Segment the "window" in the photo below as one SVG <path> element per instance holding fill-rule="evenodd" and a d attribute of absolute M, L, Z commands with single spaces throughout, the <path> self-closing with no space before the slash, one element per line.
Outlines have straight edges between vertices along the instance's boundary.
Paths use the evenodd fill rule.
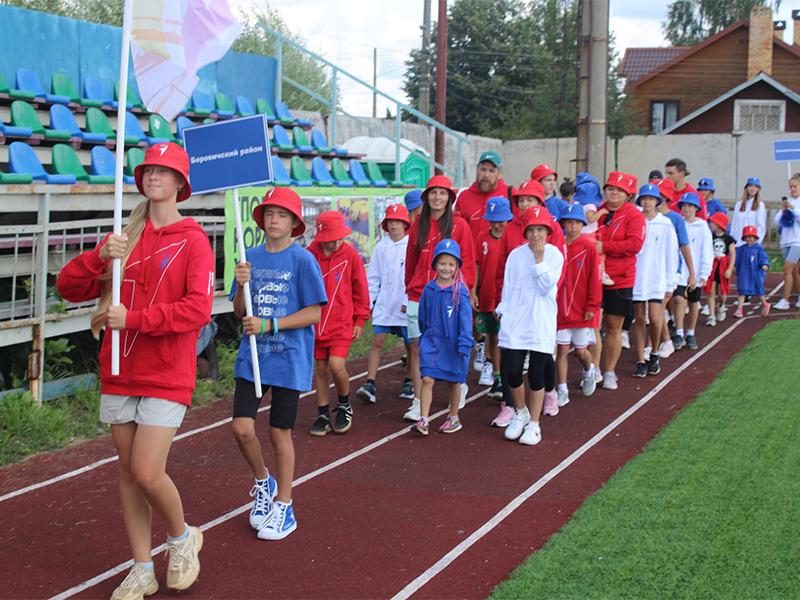
<path fill-rule="evenodd" d="M 651 104 L 651 127 L 652 133 L 657 133 L 671 126 L 678 121 L 678 101 L 653 101 Z"/>
<path fill-rule="evenodd" d="M 782 100 L 734 100 L 734 115 L 733 124 L 735 133 L 756 132 L 783 132 L 785 128 L 785 120 L 786 102 Z"/>

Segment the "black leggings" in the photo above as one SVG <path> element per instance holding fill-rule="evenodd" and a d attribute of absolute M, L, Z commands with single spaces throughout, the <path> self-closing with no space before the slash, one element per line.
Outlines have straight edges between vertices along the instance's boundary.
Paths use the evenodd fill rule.
<path fill-rule="evenodd" d="M 523 365 L 526 354 L 530 353 L 530 360 L 528 374 L 528 380 L 531 391 L 537 391 L 541 390 L 552 391 L 555 386 L 555 363 L 552 355 L 535 351 L 531 351 L 501 348 L 501 374 L 503 382 L 511 388 L 519 388 L 523 383 Z"/>

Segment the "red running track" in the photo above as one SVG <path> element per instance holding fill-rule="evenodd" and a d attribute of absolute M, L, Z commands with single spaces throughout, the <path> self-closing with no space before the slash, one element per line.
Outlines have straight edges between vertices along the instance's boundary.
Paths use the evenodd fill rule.
<path fill-rule="evenodd" d="M 297 531 L 280 542 L 259 541 L 247 521 L 252 479 L 229 431 L 230 400 L 189 411 L 182 433 L 208 428 L 176 440 L 168 469 L 184 497 L 187 521 L 206 528 L 199 580 L 180 596 L 191 598 L 483 598 L 568 520 L 581 503 L 642 448 L 687 403 L 708 385 L 728 362 L 771 319 L 796 316 L 790 313 L 727 321 L 716 327 L 698 329 L 698 351 L 681 351 L 662 361 L 662 374 L 638 380 L 626 376 L 636 363 L 633 351 L 624 351 L 618 369 L 621 388 L 615 392 L 600 390 L 585 399 L 577 388 L 577 364 L 571 364 L 571 401 L 556 417 L 542 418 L 543 440 L 536 448 L 505 441 L 502 430 L 488 427 L 499 407 L 476 385 L 477 373 L 470 372 L 470 391 L 478 396 L 461 412 L 465 428 L 453 436 L 433 433 L 425 439 L 408 431 L 401 417 L 409 402 L 395 398 L 404 374 L 399 364 L 380 371 L 378 405 L 355 404 L 355 422 L 348 435 L 313 438 L 306 433 L 317 412 L 313 396 L 303 398 L 295 438 L 297 461 L 294 500 L 299 525 Z M 29 488 L 114 455 L 108 436 L 3 469 L 0 484 L 0 598 L 108 598 L 125 574 L 129 557 L 117 495 L 117 468 L 114 460 L 39 488 Z M 155 556 L 156 571 L 163 588 L 152 598 L 173 597 L 164 587 L 166 564 L 163 552 Z M 154 548 L 166 539 L 158 517 L 154 519 Z M 433 409 L 445 409 L 446 387 L 440 387 Z M 366 366 L 364 360 L 348 363 L 353 376 Z M 264 412 L 258 421 L 263 442 L 268 428 Z M 353 380 L 353 392 L 365 378 Z M 383 361 L 397 360 L 397 351 Z"/>

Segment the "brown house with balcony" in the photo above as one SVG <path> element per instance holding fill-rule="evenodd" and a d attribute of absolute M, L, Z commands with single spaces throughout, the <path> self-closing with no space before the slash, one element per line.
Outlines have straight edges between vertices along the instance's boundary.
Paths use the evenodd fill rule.
<path fill-rule="evenodd" d="M 800 131 L 800 9 L 792 12 L 794 26 L 793 45 L 783 41 L 784 22 L 773 22 L 771 8 L 757 7 L 752 10 L 750 19 L 742 19 L 696 45 L 688 48 L 631 48 L 626 51 L 621 68 L 621 74 L 627 78 L 626 89 L 632 98 L 643 127 L 653 133 L 727 133 Z"/>

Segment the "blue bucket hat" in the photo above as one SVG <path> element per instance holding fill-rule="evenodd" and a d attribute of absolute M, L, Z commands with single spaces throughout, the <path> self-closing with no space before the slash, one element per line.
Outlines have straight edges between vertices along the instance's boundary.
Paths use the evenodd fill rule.
<path fill-rule="evenodd" d="M 418 207 L 422 205 L 422 201 L 421 197 L 422 193 L 422 190 L 417 189 L 407 192 L 404 197 L 404 200 L 407 210 L 411 211 Z"/>
<path fill-rule="evenodd" d="M 709 178 L 702 178 L 699 182 L 697 190 L 703 190 L 716 191 L 714 185 L 713 179 Z"/>
<path fill-rule="evenodd" d="M 440 254 L 449 254 L 456 258 L 460 267 L 463 265 L 460 247 L 456 241 L 451 239 L 443 239 L 435 247 L 431 264 L 431 268 L 435 270 L 435 264 L 437 259 Z"/>
<path fill-rule="evenodd" d="M 760 189 L 761 185 L 760 180 L 758 177 L 750 177 L 752 178 L 748 178 L 745 187 L 752 184 L 758 186 Z"/>
<path fill-rule="evenodd" d="M 576 178 L 575 187 L 575 193 L 573 197 L 574 201 L 583 205 L 588 204 L 600 205 L 603 201 L 603 196 L 598 182 L 590 173 L 579 173 Z"/>
<path fill-rule="evenodd" d="M 494 222 L 504 221 L 508 221 L 512 220 L 514 215 L 511 210 L 509 201 L 506 197 L 498 196 L 488 198 L 483 219 Z"/>
<path fill-rule="evenodd" d="M 585 215 L 584 206 L 576 202 L 568 204 L 564 207 L 563 207 L 559 216 L 559 223 L 565 219 L 571 219 L 579 221 L 586 225 L 588 224 Z"/>
<path fill-rule="evenodd" d="M 784 210 L 782 215 L 779 221 L 779 225 L 781 228 L 785 228 L 789 229 L 793 228 L 795 221 L 795 216 L 792 210 Z"/>
<path fill-rule="evenodd" d="M 657 206 L 663 202 L 658 186 L 654 184 L 649 183 L 644 185 L 639 189 L 639 193 L 635 203 L 641 207 L 640 199 L 644 196 L 649 196 L 658 199 Z"/>
<path fill-rule="evenodd" d="M 678 208 L 680 208 L 681 204 L 690 204 L 696 206 L 699 211 L 701 209 L 701 205 L 699 196 L 694 192 L 687 192 L 680 196 L 678 203 Z"/>

